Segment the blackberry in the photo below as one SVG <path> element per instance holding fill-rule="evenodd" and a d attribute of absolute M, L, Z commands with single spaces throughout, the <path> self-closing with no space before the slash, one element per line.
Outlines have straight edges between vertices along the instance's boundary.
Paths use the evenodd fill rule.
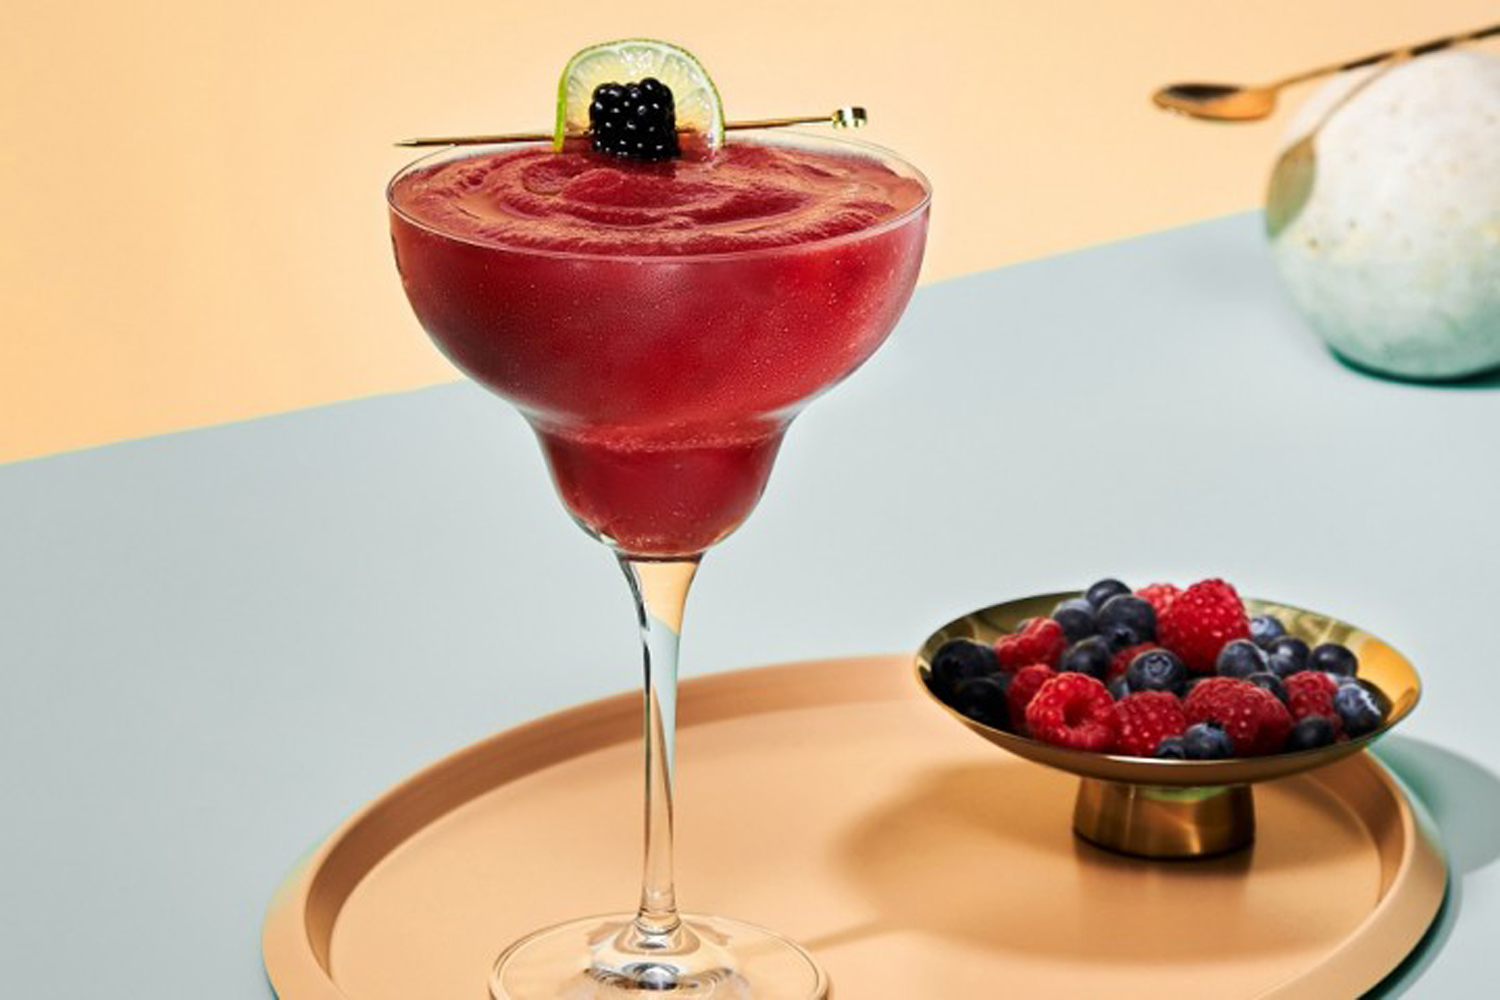
<path fill-rule="evenodd" d="M 931 663 L 932 687 L 937 694 L 951 704 L 956 693 L 963 682 L 975 678 L 998 672 L 999 662 L 994 650 L 990 645 L 965 638 L 955 638 L 944 643 L 934 654 Z"/>
<path fill-rule="evenodd" d="M 1179 657 L 1166 649 L 1150 649 L 1134 657 L 1128 666 L 1124 675 L 1131 692 L 1164 691 L 1179 695 L 1184 695 L 1187 679 L 1187 669 Z"/>
<path fill-rule="evenodd" d="M 1356 655 L 1344 645 L 1335 643 L 1324 643 L 1314 648 L 1309 655 L 1308 669 L 1344 676 L 1353 676 L 1357 673 L 1358 663 Z"/>
<path fill-rule="evenodd" d="M 1227 643 L 1220 651 L 1216 660 L 1216 671 L 1219 675 L 1243 679 L 1252 674 L 1268 670 L 1266 653 L 1252 641 L 1240 639 Z"/>
<path fill-rule="evenodd" d="M 1112 659 L 1112 652 L 1105 640 L 1097 636 L 1081 639 L 1069 647 L 1063 652 L 1057 668 L 1060 673 L 1075 672 L 1086 674 L 1102 681 L 1107 676 Z"/>
<path fill-rule="evenodd" d="M 646 77 L 638 83 L 603 83 L 595 88 L 589 108 L 591 145 L 595 151 L 615 156 L 645 161 L 666 160 L 680 155 L 675 116 L 675 104 L 671 90 L 654 77 Z"/>
<path fill-rule="evenodd" d="M 1263 648 L 1267 646 L 1274 640 L 1287 634 L 1286 628 L 1279 618 L 1272 615 L 1260 615 L 1249 618 L 1250 639 Z"/>
<path fill-rule="evenodd" d="M 1085 599 L 1096 609 L 1102 608 L 1107 601 L 1116 596 L 1127 595 L 1131 593 L 1130 588 L 1119 580 L 1110 578 L 1099 581 L 1089 587 L 1085 594 Z"/>
<path fill-rule="evenodd" d="M 1061 602 L 1050 615 L 1062 628 L 1068 640 L 1074 642 L 1095 634 L 1098 630 L 1093 607 L 1086 599 L 1076 598 Z"/>

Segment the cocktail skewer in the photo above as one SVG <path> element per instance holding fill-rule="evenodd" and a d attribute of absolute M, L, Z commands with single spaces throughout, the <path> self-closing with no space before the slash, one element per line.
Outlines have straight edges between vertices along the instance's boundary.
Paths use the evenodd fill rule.
<path fill-rule="evenodd" d="M 1372 54 L 1339 64 L 1320 67 L 1299 73 L 1263 85 L 1249 85 L 1214 83 L 1177 83 L 1158 90 L 1153 96 L 1154 103 L 1165 109 L 1198 118 L 1219 121 L 1247 121 L 1263 119 L 1275 110 L 1278 93 L 1282 88 L 1334 73 L 1428 54 L 1462 43 L 1500 35 L 1500 23 L 1475 30 Z"/>
<path fill-rule="evenodd" d="M 868 119 L 865 108 L 858 106 L 844 106 L 824 115 L 764 119 L 725 123 L 724 129 L 729 130 L 762 129 L 784 127 L 802 124 L 829 124 L 836 128 L 858 128 L 864 126 Z M 395 144 L 401 147 L 418 147 L 452 145 L 475 145 L 551 141 L 554 137 L 552 133 L 529 132 L 470 136 L 424 137 L 402 140 Z"/>

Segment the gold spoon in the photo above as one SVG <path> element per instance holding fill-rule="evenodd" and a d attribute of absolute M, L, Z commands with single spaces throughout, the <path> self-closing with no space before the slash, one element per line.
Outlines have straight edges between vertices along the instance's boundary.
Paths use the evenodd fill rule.
<path fill-rule="evenodd" d="M 845 106 L 825 115 L 765 119 L 725 123 L 725 130 L 777 128 L 800 124 L 829 124 L 836 128 L 862 128 L 868 121 L 866 109 L 859 106 Z M 446 145 L 470 145 L 551 141 L 554 137 L 552 133 L 533 132 L 451 137 L 424 137 L 399 141 L 395 145 L 403 147 L 416 147 Z"/>
<path fill-rule="evenodd" d="M 1153 95 L 1153 101 L 1161 108 L 1202 119 L 1221 121 L 1247 121 L 1265 118 L 1274 111 L 1278 92 L 1285 87 L 1334 73 L 1401 59 L 1408 59 L 1444 49 L 1457 44 L 1500 34 L 1500 23 L 1480 29 L 1369 55 L 1344 63 L 1313 69 L 1258 86 L 1214 83 L 1179 83 L 1162 88 Z"/>

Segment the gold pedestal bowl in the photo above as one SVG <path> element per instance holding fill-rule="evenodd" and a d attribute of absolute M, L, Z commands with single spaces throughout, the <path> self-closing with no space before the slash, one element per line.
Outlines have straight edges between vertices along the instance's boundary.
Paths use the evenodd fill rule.
<path fill-rule="evenodd" d="M 1074 811 L 1074 830 L 1079 836 L 1103 848 L 1134 856 L 1162 859 L 1188 859 L 1218 855 L 1249 846 L 1255 835 L 1253 784 L 1285 777 L 1330 764 L 1360 751 L 1407 717 L 1420 699 L 1421 682 L 1409 661 L 1384 641 L 1355 626 L 1329 616 L 1272 601 L 1246 599 L 1249 615 L 1272 614 L 1284 623 L 1288 632 L 1314 646 L 1328 641 L 1344 644 L 1359 657 L 1358 677 L 1377 688 L 1390 702 L 1385 724 L 1371 733 L 1317 749 L 1258 757 L 1208 761 L 1156 759 L 1094 753 L 1046 744 L 975 720 L 945 703 L 933 689 L 929 661 L 942 644 L 957 637 L 989 642 L 1016 630 L 1024 619 L 1048 615 L 1060 601 L 1081 595 L 1065 592 L 1010 601 L 969 613 L 941 627 L 924 642 L 915 659 L 922 688 L 949 714 L 977 735 L 1019 756 L 1078 776 L 1082 780 Z"/>

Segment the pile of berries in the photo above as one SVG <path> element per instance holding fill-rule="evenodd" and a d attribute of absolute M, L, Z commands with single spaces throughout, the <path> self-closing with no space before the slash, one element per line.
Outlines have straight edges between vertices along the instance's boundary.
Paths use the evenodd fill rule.
<path fill-rule="evenodd" d="M 1372 732 L 1384 724 L 1391 706 L 1379 689 L 1358 678 L 1358 657 L 1343 644 L 1325 643 L 1311 648 L 1273 615 L 1249 616 L 1235 588 L 1220 579 L 1203 580 L 1184 589 L 1159 583 L 1133 591 L 1119 580 L 1105 579 L 1091 586 L 1083 597 L 1062 601 L 1047 618 L 1030 619 L 991 644 L 969 639 L 950 639 L 933 654 L 929 682 L 933 691 L 960 712 L 982 723 L 1063 747 L 1141 757 L 1210 760 L 1313 749 Z"/>

